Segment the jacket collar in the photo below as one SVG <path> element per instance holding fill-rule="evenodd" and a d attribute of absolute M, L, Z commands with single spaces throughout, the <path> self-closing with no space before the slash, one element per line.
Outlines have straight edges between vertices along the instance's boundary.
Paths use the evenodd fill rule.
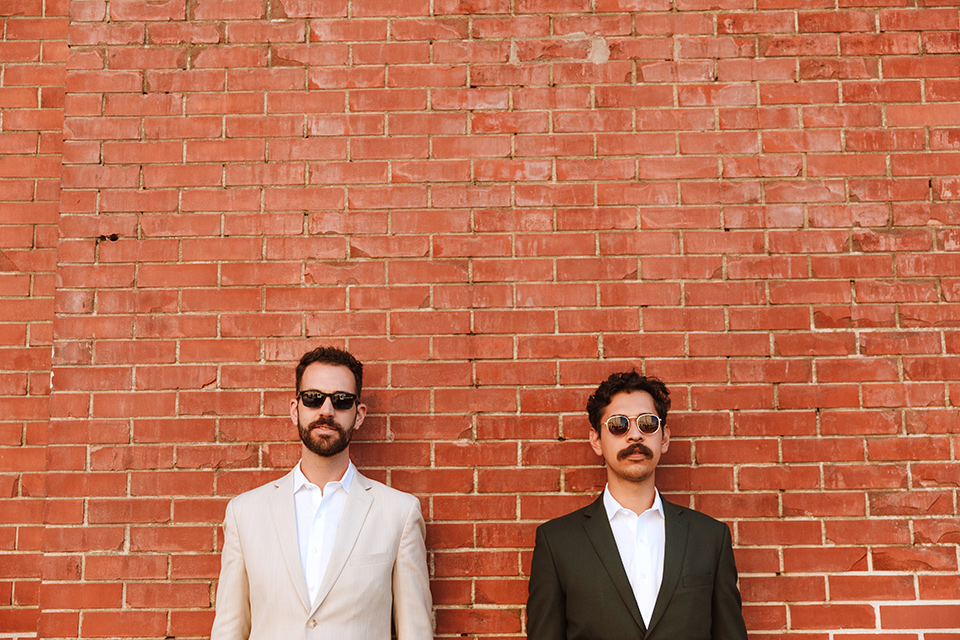
<path fill-rule="evenodd" d="M 593 547 L 624 604 L 641 630 L 646 631 L 638 606 L 617 548 L 616 543 L 601 496 L 595 501 L 586 507 L 583 512 L 585 519 L 583 525 L 585 531 Z"/>
<path fill-rule="evenodd" d="M 684 516 L 683 509 L 665 500 L 662 501 L 665 524 L 665 542 L 663 578 L 655 607 L 651 616 L 649 626 L 645 625 L 620 557 L 601 494 L 599 498 L 583 510 L 584 520 L 583 527 L 594 549 L 606 570 L 621 599 L 644 635 L 657 624 L 662 617 L 679 583 L 688 535 L 688 519 Z"/>
<path fill-rule="evenodd" d="M 358 471 L 354 475 L 348 491 L 342 519 L 335 539 L 330 561 L 320 585 L 315 603 L 309 603 L 307 587 L 301 564 L 297 534 L 294 494 L 295 474 L 293 470 L 272 483 L 277 494 L 270 501 L 270 511 L 285 566 L 305 611 L 312 613 L 323 602 L 342 571 L 355 545 L 358 535 L 373 502 L 371 491 L 372 482 Z"/>

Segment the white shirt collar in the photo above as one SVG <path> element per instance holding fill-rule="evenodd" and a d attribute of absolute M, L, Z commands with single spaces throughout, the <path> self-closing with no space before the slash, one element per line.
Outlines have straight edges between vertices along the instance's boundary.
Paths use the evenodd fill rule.
<path fill-rule="evenodd" d="M 303 473 L 301 468 L 302 460 L 294 467 L 293 489 L 295 494 L 303 487 L 309 485 L 316 486 L 307 479 Z M 333 481 L 327 484 L 339 483 L 346 492 L 349 492 L 353 480 L 356 473 L 356 468 L 350 460 L 348 466 L 342 477 L 338 481 Z"/>
<path fill-rule="evenodd" d="M 636 513 L 620 504 L 612 495 L 609 490 L 609 484 L 604 488 L 603 497 L 603 503 L 608 519 L 612 521 L 615 516 L 622 510 L 637 516 L 641 515 Z M 653 510 L 657 511 L 661 517 L 665 517 L 662 501 L 659 491 L 655 488 L 655 496 L 652 507 L 648 511 Z"/>

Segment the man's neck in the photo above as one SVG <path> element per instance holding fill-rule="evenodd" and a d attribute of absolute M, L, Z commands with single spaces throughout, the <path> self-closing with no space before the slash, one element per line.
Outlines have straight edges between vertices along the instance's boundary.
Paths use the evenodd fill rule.
<path fill-rule="evenodd" d="M 325 457 L 317 455 L 302 445 L 301 471 L 310 482 L 322 489 L 327 483 L 338 481 L 342 478 L 349 465 L 349 447 L 341 453 L 331 457 Z"/>
<path fill-rule="evenodd" d="M 642 482 L 630 482 L 609 474 L 607 487 L 612 497 L 622 506 L 639 515 L 645 512 L 653 506 L 656 494 L 655 484 L 652 477 Z"/>

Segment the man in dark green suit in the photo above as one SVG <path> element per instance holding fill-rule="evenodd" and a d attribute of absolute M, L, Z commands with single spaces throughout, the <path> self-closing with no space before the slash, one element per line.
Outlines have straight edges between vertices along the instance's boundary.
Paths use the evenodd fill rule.
<path fill-rule="evenodd" d="M 668 450 L 670 433 L 665 421 L 670 404 L 669 391 L 660 380 L 633 372 L 612 374 L 588 400 L 587 410 L 592 428 L 589 434 L 590 445 L 606 462 L 607 485 L 602 495 L 589 506 L 539 526 L 533 555 L 527 604 L 527 640 L 746 640 L 747 634 L 743 619 L 730 533 L 726 525 L 700 513 L 662 500 L 655 486 L 655 470 L 662 454 Z"/>

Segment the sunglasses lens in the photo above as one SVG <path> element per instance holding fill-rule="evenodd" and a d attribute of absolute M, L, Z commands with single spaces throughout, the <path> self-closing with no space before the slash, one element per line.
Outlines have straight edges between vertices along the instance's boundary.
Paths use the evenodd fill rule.
<path fill-rule="evenodd" d="M 352 408 L 356 400 L 356 396 L 345 393 L 336 393 L 331 395 L 332 405 L 335 410 L 343 411 Z"/>
<path fill-rule="evenodd" d="M 645 434 L 654 434 L 660 427 L 660 420 L 659 416 L 652 414 L 639 415 L 637 419 L 638 429 Z"/>
<path fill-rule="evenodd" d="M 322 392 L 314 390 L 302 391 L 299 396 L 302 403 L 305 407 L 313 409 L 318 409 L 322 407 L 328 397 L 331 398 L 331 402 L 334 409 L 340 411 L 348 410 L 353 407 L 357 399 L 355 395 L 347 393 L 342 393 L 326 394 Z"/>
<path fill-rule="evenodd" d="M 628 431 L 629 427 L 629 418 L 622 415 L 613 415 L 606 422 L 607 427 L 611 434 L 618 436 L 622 435 Z"/>
<path fill-rule="evenodd" d="M 316 391 L 305 391 L 300 393 L 300 400 L 305 407 L 313 409 L 320 408 L 323 404 L 326 398 L 326 395 Z"/>

